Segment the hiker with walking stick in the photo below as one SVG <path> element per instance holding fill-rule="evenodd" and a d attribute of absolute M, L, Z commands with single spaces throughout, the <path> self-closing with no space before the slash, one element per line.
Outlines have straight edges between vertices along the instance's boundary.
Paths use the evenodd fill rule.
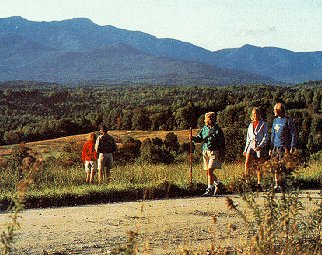
<path fill-rule="evenodd" d="M 222 185 L 217 177 L 214 173 L 214 169 L 220 169 L 222 164 L 221 163 L 223 159 L 225 152 L 225 141 L 224 134 L 222 130 L 218 125 L 216 121 L 216 116 L 215 112 L 209 112 L 205 114 L 205 124 L 196 136 L 189 137 L 193 142 L 202 143 L 203 167 L 207 172 L 207 180 L 208 186 L 205 193 L 202 195 L 207 196 L 217 195 L 220 191 L 220 186 Z"/>

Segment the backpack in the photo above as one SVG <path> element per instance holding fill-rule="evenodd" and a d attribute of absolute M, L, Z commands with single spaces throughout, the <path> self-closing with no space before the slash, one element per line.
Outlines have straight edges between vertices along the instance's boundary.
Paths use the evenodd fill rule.
<path fill-rule="evenodd" d="M 97 152 L 100 153 L 112 153 L 116 151 L 117 149 L 117 147 L 113 137 L 107 134 L 98 138 L 98 145 Z"/>

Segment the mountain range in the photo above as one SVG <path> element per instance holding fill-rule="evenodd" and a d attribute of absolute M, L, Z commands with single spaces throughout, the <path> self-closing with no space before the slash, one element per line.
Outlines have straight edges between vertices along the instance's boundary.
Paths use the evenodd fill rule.
<path fill-rule="evenodd" d="M 100 26 L 85 18 L 77 18 L 68 20 L 47 22 L 36 22 L 27 20 L 21 17 L 0 18 L 0 81 L 27 80 L 48 82 L 71 83 L 80 83 L 103 82 L 107 84 L 125 84 L 138 83 L 179 85 L 180 84 L 211 85 L 225 85 L 271 83 L 295 83 L 322 79 L 322 51 L 312 52 L 294 52 L 284 49 L 272 47 L 258 47 L 250 45 L 245 45 L 240 48 L 226 49 L 215 51 L 210 51 L 189 43 L 173 39 L 160 39 L 146 33 L 121 29 L 109 25 Z"/>

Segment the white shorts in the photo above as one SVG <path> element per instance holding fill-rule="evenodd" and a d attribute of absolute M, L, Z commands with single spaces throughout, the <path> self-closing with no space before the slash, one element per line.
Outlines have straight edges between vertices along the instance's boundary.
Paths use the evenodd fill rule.
<path fill-rule="evenodd" d="M 97 162 L 95 161 L 85 161 L 85 171 L 87 172 L 91 172 L 95 173 L 97 169 Z"/>
<path fill-rule="evenodd" d="M 202 155 L 203 153 L 203 166 L 204 170 L 213 169 L 221 169 L 222 165 L 222 164 L 219 160 L 219 151 L 216 150 L 216 151 L 203 150 Z"/>
<path fill-rule="evenodd" d="M 113 164 L 113 157 L 112 153 L 99 153 L 98 164 L 98 170 L 101 170 L 105 168 L 103 167 L 109 168 L 107 169 L 111 169 Z"/>

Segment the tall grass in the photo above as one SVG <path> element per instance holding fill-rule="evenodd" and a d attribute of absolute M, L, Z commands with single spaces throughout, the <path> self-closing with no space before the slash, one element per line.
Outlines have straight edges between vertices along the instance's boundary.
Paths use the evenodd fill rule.
<path fill-rule="evenodd" d="M 180 161 L 172 164 L 161 164 L 135 163 L 124 165 L 116 163 L 111 172 L 111 182 L 98 185 L 94 182 L 93 186 L 85 184 L 85 173 L 83 165 L 79 161 L 79 151 L 70 148 L 70 152 L 58 159 L 52 158 L 47 158 L 44 163 L 36 178 L 30 186 L 29 192 L 27 196 L 37 197 L 54 196 L 60 197 L 64 194 L 73 194 L 77 195 L 90 193 L 95 191 L 100 192 L 105 192 L 113 190 L 129 190 L 134 187 L 143 189 L 152 187 L 164 182 L 170 183 L 184 189 L 191 187 L 189 172 L 190 170 L 188 155 L 181 156 Z M 24 156 L 24 151 L 17 150 L 6 162 L 0 162 L 0 188 L 0 198 L 10 197 L 10 193 L 14 192 L 18 183 L 21 179 L 21 174 L 16 166 Z M 244 167 L 243 163 L 224 163 L 222 169 L 215 170 L 216 174 L 225 186 L 232 191 L 236 191 L 236 185 L 240 185 L 242 175 L 244 171 Z M 293 177 L 300 182 L 303 181 L 314 181 L 321 184 L 322 174 L 321 161 L 312 160 L 307 167 L 300 167 L 296 173 L 293 173 Z M 202 164 L 195 159 L 193 166 L 192 179 L 193 184 L 207 185 L 206 173 L 202 168 Z M 264 184 L 269 188 L 272 183 L 273 173 L 266 172 L 263 179 Z M 61 161 L 62 157 L 66 161 Z"/>
<path fill-rule="evenodd" d="M 1 189 L 1 197 L 9 197 L 15 194 L 12 209 L 11 219 L 6 230 L 1 232 L 1 239 L 3 246 L 3 254 L 11 254 L 16 231 L 19 226 L 18 215 L 22 210 L 25 198 L 31 197 L 40 198 L 59 198 L 69 194 L 76 196 L 97 192 L 107 193 L 116 190 L 130 190 L 134 188 L 148 188 L 157 186 L 161 183 L 171 183 L 183 188 L 190 187 L 189 165 L 188 161 L 168 165 L 158 164 L 159 165 L 134 163 L 123 166 L 116 164 L 111 173 L 112 181 L 101 185 L 91 185 L 85 184 L 85 173 L 83 167 L 77 164 L 66 165 L 56 164 L 52 161 L 45 163 L 35 154 L 31 153 L 28 149 L 21 147 L 6 164 L 1 164 L 0 173 L 3 177 L 0 184 L 6 189 Z M 277 194 L 274 190 L 269 190 L 264 196 L 264 203 L 258 204 L 258 195 L 249 191 L 247 187 L 243 191 L 242 195 L 248 206 L 251 214 L 241 211 L 229 197 L 226 202 L 229 208 L 237 213 L 245 221 L 249 242 L 240 248 L 240 253 L 232 246 L 230 251 L 222 250 L 214 245 L 205 253 L 186 250 L 184 254 L 254 254 L 258 255 L 267 254 L 321 254 L 321 246 L 322 202 L 317 203 L 316 209 L 304 214 L 305 208 L 300 200 L 298 191 L 287 190 L 281 194 Z M 227 187 L 240 180 L 243 172 L 243 164 L 226 163 L 221 170 L 215 170 L 219 178 Z M 293 175 L 291 180 L 317 179 L 321 183 L 322 171 L 320 161 L 311 161 L 309 167 L 302 167 Z M 199 162 L 193 166 L 193 183 L 206 183 L 206 174 Z M 129 254 L 136 254 L 136 234 L 129 235 L 129 242 L 123 250 Z M 229 233 L 233 236 L 236 226 L 232 223 L 229 227 Z M 268 182 L 273 177 L 270 173 L 266 172 Z"/>

